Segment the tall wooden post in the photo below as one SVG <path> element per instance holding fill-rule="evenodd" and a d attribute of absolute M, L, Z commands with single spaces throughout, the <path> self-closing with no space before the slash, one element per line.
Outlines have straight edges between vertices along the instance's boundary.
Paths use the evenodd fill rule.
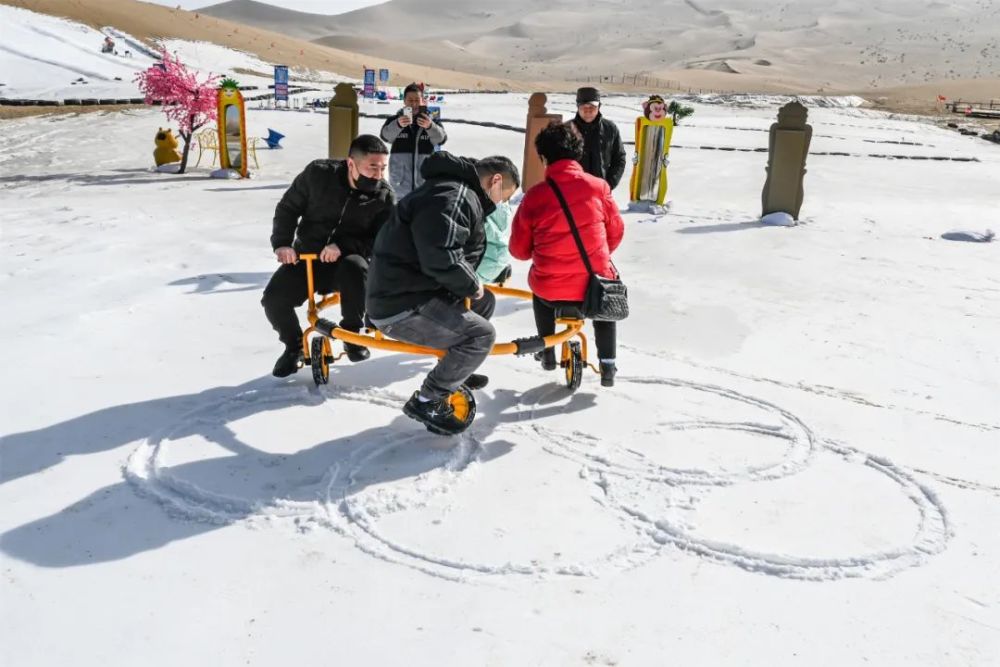
<path fill-rule="evenodd" d="M 526 127 L 524 157 L 522 168 L 522 188 L 525 192 L 531 187 L 544 179 L 544 168 L 535 148 L 534 141 L 539 132 L 553 122 L 562 122 L 562 114 L 549 114 L 546 107 L 547 97 L 544 93 L 534 93 L 529 97 Z"/>
<path fill-rule="evenodd" d="M 769 154 L 766 180 L 762 194 L 762 215 L 777 212 L 787 213 L 798 219 L 804 196 L 803 182 L 806 171 L 806 162 L 812 135 L 812 127 L 806 123 L 808 110 L 799 102 L 791 102 L 779 109 L 777 122 L 770 127 Z"/>
<path fill-rule="evenodd" d="M 352 85 L 348 83 L 341 83 L 336 86 L 334 95 L 329 104 L 328 157 L 332 159 L 343 159 L 347 157 L 350 145 L 359 132 L 359 111 L 357 94 Z"/>

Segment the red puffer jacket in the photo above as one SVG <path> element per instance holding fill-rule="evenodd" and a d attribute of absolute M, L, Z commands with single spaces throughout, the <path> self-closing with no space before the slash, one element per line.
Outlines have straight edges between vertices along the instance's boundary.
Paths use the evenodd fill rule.
<path fill-rule="evenodd" d="M 520 260 L 533 260 L 527 281 L 532 291 L 546 301 L 583 301 L 589 277 L 561 206 L 554 192 L 547 182 L 541 182 L 530 189 L 525 195 L 514 218 L 509 246 L 510 254 Z M 594 271 L 601 276 L 611 278 L 616 276 L 610 257 L 620 244 L 624 231 L 624 224 L 607 182 L 585 173 L 579 163 L 568 159 L 555 162 L 546 169 L 546 177 L 556 182 L 572 213 Z"/>

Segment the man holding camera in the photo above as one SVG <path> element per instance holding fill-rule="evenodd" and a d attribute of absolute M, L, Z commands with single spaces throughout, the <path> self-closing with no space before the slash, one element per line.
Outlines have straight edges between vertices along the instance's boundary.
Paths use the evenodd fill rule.
<path fill-rule="evenodd" d="M 404 89 L 404 108 L 393 117 L 386 121 L 381 130 L 381 138 L 392 146 L 389 167 L 389 180 L 399 200 L 423 183 L 420 168 L 426 158 L 447 141 L 447 135 L 439 121 L 434 121 L 424 102 L 422 85 L 416 83 L 412 83 Z"/>

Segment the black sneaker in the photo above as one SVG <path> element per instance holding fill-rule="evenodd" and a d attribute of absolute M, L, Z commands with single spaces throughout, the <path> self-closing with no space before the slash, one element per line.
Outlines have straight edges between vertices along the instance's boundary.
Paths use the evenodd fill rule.
<path fill-rule="evenodd" d="M 287 348 L 277 360 L 272 371 L 273 376 L 280 378 L 286 377 L 296 373 L 303 363 L 303 354 L 301 348 Z"/>
<path fill-rule="evenodd" d="M 614 379 L 617 372 L 616 366 L 614 362 L 605 362 L 601 361 L 600 366 L 601 386 L 606 387 L 614 387 Z"/>
<path fill-rule="evenodd" d="M 438 400 L 424 401 L 419 400 L 419 391 L 416 391 L 403 407 L 403 411 L 407 416 L 424 424 L 429 431 L 442 435 L 453 435 L 464 431 L 467 426 L 455 417 L 453 408 L 448 401 L 446 397 Z"/>
<path fill-rule="evenodd" d="M 489 382 L 489 377 L 481 374 L 472 373 L 463 384 L 470 390 L 479 390 L 485 388 Z"/>
<path fill-rule="evenodd" d="M 352 362 L 358 362 L 366 360 L 370 358 L 370 351 L 367 347 L 345 342 L 343 346 L 348 358 Z"/>
<path fill-rule="evenodd" d="M 556 361 L 555 350 L 554 348 L 546 348 L 546 349 L 535 354 L 534 358 L 541 363 L 543 370 L 550 371 L 556 369 L 558 365 Z"/>

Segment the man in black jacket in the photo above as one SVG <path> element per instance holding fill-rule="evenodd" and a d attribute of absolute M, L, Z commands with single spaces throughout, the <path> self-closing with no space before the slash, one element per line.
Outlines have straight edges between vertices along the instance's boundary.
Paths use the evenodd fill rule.
<path fill-rule="evenodd" d="M 603 117 L 600 112 L 600 95 L 598 89 L 591 87 L 580 87 L 577 92 L 576 100 L 578 112 L 572 122 L 582 135 L 584 142 L 584 153 L 580 162 L 584 170 L 591 175 L 604 179 L 613 191 L 621 180 L 626 167 L 626 154 L 620 133 L 615 123 Z"/>
<path fill-rule="evenodd" d="M 497 156 L 475 161 L 440 151 L 427 159 L 422 166 L 423 185 L 401 200 L 393 218 L 377 235 L 367 295 L 368 315 L 376 326 L 388 336 L 401 341 L 448 350 L 404 407 L 404 413 L 426 425 L 433 432 L 450 435 L 465 428 L 455 416 L 447 398 L 462 385 L 474 390 L 485 386 L 488 378 L 473 373 L 491 352 L 496 332 L 488 320 L 495 308 L 495 298 L 484 289 L 475 272 L 487 246 L 484 220 L 500 202 L 509 200 L 521 183 L 517 168 L 508 158 Z M 466 309 L 465 298 L 471 299 L 471 309 Z"/>
<path fill-rule="evenodd" d="M 318 253 L 320 262 L 314 263 L 314 287 L 318 293 L 341 292 L 341 328 L 357 332 L 362 327 L 365 308 L 365 285 L 375 236 L 395 209 L 395 196 L 383 178 L 388 162 L 388 149 L 380 139 L 371 135 L 361 135 L 352 142 L 347 160 L 314 160 L 297 176 L 276 207 L 271 244 L 280 266 L 264 290 L 262 302 L 267 317 L 286 349 L 276 362 L 272 373 L 277 377 L 285 377 L 297 371 L 302 357 L 302 332 L 295 310 L 308 299 L 305 263 L 298 261 L 298 253 Z M 366 347 L 344 343 L 349 360 L 356 362 L 366 359 L 371 355 Z"/>

